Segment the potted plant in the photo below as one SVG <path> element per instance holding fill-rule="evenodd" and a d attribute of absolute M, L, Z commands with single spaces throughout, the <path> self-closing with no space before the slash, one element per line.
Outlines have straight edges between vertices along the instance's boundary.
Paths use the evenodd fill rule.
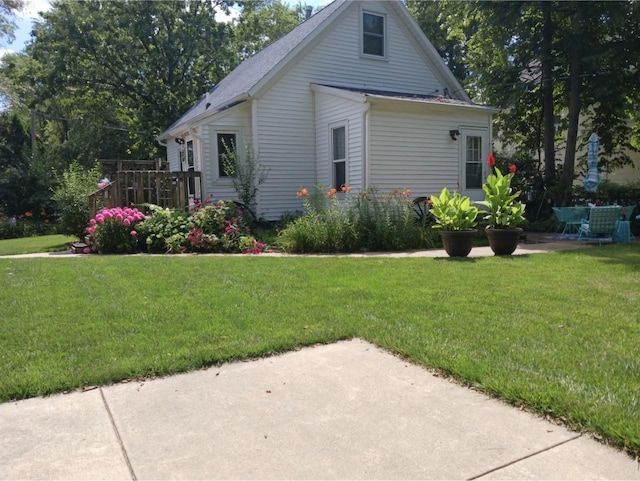
<path fill-rule="evenodd" d="M 494 173 L 489 175 L 483 187 L 485 194 L 485 200 L 477 203 L 486 209 L 484 218 L 488 223 L 485 231 L 491 248 L 496 255 L 511 255 L 517 247 L 523 229 L 519 227 L 524 221 L 525 206 L 517 199 L 520 195 L 519 191 L 513 192 L 511 182 L 516 172 L 516 166 L 511 164 L 510 171 L 507 175 L 503 175 L 499 168 L 495 167 L 495 160 L 493 154 L 489 154 L 488 165 L 494 169 Z"/>
<path fill-rule="evenodd" d="M 477 233 L 476 227 L 477 223 L 478 208 L 474 206 L 469 197 L 460 195 L 457 191 L 452 196 L 445 186 L 439 196 L 430 196 L 430 210 L 435 220 L 434 227 L 440 230 L 444 248 L 448 255 L 454 257 L 466 257 L 472 249 L 474 239 Z"/>

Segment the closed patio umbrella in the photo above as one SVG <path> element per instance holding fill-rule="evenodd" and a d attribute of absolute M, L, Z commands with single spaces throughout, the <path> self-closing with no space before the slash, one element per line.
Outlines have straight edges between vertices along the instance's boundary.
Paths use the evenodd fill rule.
<path fill-rule="evenodd" d="M 588 155 L 588 171 L 583 181 L 584 188 L 588 192 L 596 192 L 600 182 L 600 178 L 597 165 L 598 161 L 599 143 L 598 135 L 594 131 L 589 138 Z"/>

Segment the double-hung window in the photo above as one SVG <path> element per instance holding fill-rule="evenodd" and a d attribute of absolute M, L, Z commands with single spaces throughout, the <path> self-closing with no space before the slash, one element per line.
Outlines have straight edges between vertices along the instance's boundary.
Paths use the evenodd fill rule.
<path fill-rule="evenodd" d="M 346 165 L 347 160 L 346 149 L 346 126 L 342 125 L 331 129 L 331 149 L 332 171 L 332 185 L 339 193 L 343 186 L 347 185 L 346 170 L 347 172 Z"/>
<path fill-rule="evenodd" d="M 236 133 L 217 133 L 217 145 L 218 169 L 219 177 L 228 177 L 236 174 L 230 170 L 237 159 L 237 138 Z"/>
<path fill-rule="evenodd" d="M 383 58 L 386 56 L 385 47 L 385 18 L 383 15 L 379 15 L 367 12 L 362 12 L 362 53 L 365 55 L 369 55 Z"/>

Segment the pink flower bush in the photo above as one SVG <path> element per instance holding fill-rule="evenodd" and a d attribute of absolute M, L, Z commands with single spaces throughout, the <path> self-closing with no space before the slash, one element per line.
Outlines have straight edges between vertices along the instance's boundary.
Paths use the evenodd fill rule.
<path fill-rule="evenodd" d="M 252 254 L 256 255 L 261 253 L 262 252 L 264 248 L 264 244 L 261 242 L 254 240 L 256 239 L 251 239 L 249 242 L 249 247 L 247 247 L 241 251 L 245 254 Z"/>
<path fill-rule="evenodd" d="M 86 231 L 94 248 L 100 252 L 107 253 L 130 253 L 137 251 L 137 232 L 135 229 L 135 224 L 144 220 L 145 216 L 142 212 L 135 208 L 124 207 L 102 208 L 91 221 Z"/>

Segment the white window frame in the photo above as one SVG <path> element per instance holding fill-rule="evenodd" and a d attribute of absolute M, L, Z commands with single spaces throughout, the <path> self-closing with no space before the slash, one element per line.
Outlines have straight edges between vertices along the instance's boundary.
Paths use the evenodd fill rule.
<path fill-rule="evenodd" d="M 342 185 L 337 184 L 338 180 L 336 177 L 336 172 L 335 167 L 337 163 L 344 162 L 344 185 L 349 186 L 349 142 L 348 123 L 346 120 L 329 124 L 329 160 L 330 178 L 331 186 L 340 192 Z M 334 132 L 342 127 L 344 130 L 344 158 L 334 158 Z"/>
<path fill-rule="evenodd" d="M 221 171 L 220 164 L 220 153 L 218 147 L 218 135 L 235 135 L 235 146 L 238 158 L 239 161 L 243 161 L 243 149 L 240 144 L 241 140 L 241 133 L 239 129 L 229 128 L 218 128 L 213 132 L 212 141 L 214 153 L 215 172 L 216 172 L 218 180 L 228 179 L 232 178 Z"/>
<path fill-rule="evenodd" d="M 487 161 L 490 145 L 490 129 L 486 127 L 469 125 L 469 126 L 462 125 L 457 127 L 461 133 L 457 141 L 459 144 L 460 176 L 459 185 L 461 189 L 461 193 L 468 196 L 473 200 L 480 200 L 484 199 L 484 193 L 481 187 L 471 187 L 467 185 L 467 179 L 466 174 L 468 165 L 476 162 L 468 162 L 467 153 L 467 137 L 479 137 L 481 142 L 477 165 L 480 169 L 481 174 L 481 183 L 484 183 L 489 172 Z"/>
<path fill-rule="evenodd" d="M 387 40 L 388 36 L 387 25 L 387 15 L 383 13 L 362 9 L 360 13 L 360 55 L 365 58 L 371 59 L 384 60 L 388 58 L 388 44 Z M 370 15 L 380 17 L 383 19 L 383 28 L 382 41 L 383 55 L 379 55 L 371 53 L 364 53 L 365 44 L 364 39 L 365 35 L 364 24 L 364 15 Z M 375 35 L 377 34 L 367 33 L 369 35 Z"/>
<path fill-rule="evenodd" d="M 183 136 L 184 142 L 180 147 L 179 157 L 180 167 L 183 172 L 192 172 L 201 171 L 200 153 L 200 144 L 197 139 L 190 135 L 188 135 L 184 137 Z M 201 187 L 199 183 L 194 180 L 192 185 L 189 181 L 186 187 L 190 200 L 199 199 L 201 198 Z M 189 152 L 191 152 L 191 164 L 189 161 Z"/>

